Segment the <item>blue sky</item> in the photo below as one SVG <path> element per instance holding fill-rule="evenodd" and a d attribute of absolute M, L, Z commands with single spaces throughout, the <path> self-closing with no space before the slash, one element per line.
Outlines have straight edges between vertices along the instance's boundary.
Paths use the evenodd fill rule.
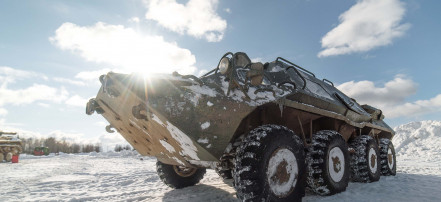
<path fill-rule="evenodd" d="M 0 1 L 0 129 L 14 130 L 36 136 L 54 136 L 81 141 L 101 141 L 105 144 L 122 141 L 118 135 L 105 133 L 106 122 L 100 115 L 86 116 L 85 111 L 85 102 L 96 95 L 99 88 L 98 76 L 110 70 L 122 72 L 167 73 L 178 71 L 182 73 L 198 75 L 215 67 L 221 56 L 226 52 L 244 51 L 255 61 L 269 62 L 280 56 L 308 69 L 319 77 L 331 80 L 343 91 L 359 101 L 379 107 L 384 111 L 388 123 L 393 126 L 417 120 L 441 120 L 441 94 L 440 88 L 441 65 L 441 46 L 440 1 L 359 0 L 337 0 L 333 1 L 299 0 L 260 1 L 250 0 L 162 0 L 133 0 L 121 1 L 109 0 L 45 1 L 5 1 Z"/>

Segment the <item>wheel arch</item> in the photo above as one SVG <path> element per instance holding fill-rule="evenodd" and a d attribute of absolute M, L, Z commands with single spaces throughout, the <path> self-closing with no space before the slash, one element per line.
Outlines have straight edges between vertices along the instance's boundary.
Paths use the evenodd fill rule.
<path fill-rule="evenodd" d="M 286 106 L 282 106 L 275 103 L 267 103 L 267 104 L 257 107 L 241 121 L 230 141 L 232 144 L 244 134 L 248 134 L 248 132 L 262 125 L 271 124 L 285 126 L 291 130 L 305 142 L 309 142 L 311 139 L 313 134 L 321 130 L 333 130 L 339 132 L 347 142 L 352 137 L 357 135 L 358 128 L 352 126 L 341 120 L 304 111 L 294 108 Z"/>

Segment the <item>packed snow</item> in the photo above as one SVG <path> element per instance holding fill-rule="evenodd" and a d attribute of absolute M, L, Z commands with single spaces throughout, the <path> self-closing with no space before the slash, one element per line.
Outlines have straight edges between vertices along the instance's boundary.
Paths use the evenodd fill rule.
<path fill-rule="evenodd" d="M 208 170 L 204 178 L 198 185 L 182 189 L 174 190 L 163 184 L 156 173 L 156 159 L 148 157 L 143 157 L 132 151 L 80 154 L 74 155 L 66 154 L 43 156 L 20 155 L 19 163 L 0 163 L 0 169 L 2 173 L 0 180 L 0 201 L 141 201 L 237 201 L 231 180 L 223 180 L 212 170 Z M 397 176 L 382 176 L 380 181 L 371 183 L 350 183 L 345 192 L 330 196 L 318 196 L 307 190 L 304 201 L 439 201 L 441 197 L 441 121 L 423 121 L 406 124 L 395 128 L 397 133 L 393 141 L 397 154 Z"/>
<path fill-rule="evenodd" d="M 192 159 L 195 160 L 199 160 L 199 158 L 197 154 L 198 149 L 197 148 L 193 143 L 193 141 L 184 133 L 175 126 L 169 122 L 167 121 L 166 120 L 167 125 L 166 126 L 172 137 L 177 141 L 180 146 L 181 149 L 180 154 L 184 156 L 188 156 Z"/>
<path fill-rule="evenodd" d="M 211 106 L 210 107 L 214 105 L 212 102 L 208 101 L 207 102 L 207 106 Z"/>
<path fill-rule="evenodd" d="M 210 128 L 210 122 L 203 122 L 205 123 L 201 124 L 201 129 L 204 130 L 208 128 L 209 126 Z"/>

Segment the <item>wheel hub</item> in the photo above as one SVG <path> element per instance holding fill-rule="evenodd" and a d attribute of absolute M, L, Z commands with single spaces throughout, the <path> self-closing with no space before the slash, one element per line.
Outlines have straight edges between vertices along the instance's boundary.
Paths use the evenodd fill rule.
<path fill-rule="evenodd" d="M 341 163 L 339 157 L 332 157 L 334 171 L 337 173 L 340 172 L 341 168 Z"/>
<path fill-rule="evenodd" d="M 371 173 L 375 174 L 377 171 L 377 156 L 376 152 L 374 148 L 370 148 L 369 153 L 368 155 L 370 160 L 369 162 L 369 166 Z"/>
<path fill-rule="evenodd" d="M 288 163 L 284 160 L 277 166 L 277 169 L 275 175 L 270 178 L 274 181 L 277 181 L 279 185 L 280 184 L 286 183 L 289 179 L 289 174 L 287 172 L 287 167 Z"/>
<path fill-rule="evenodd" d="M 179 176 L 184 177 L 189 177 L 193 175 L 197 170 L 196 168 L 191 168 L 182 166 L 178 166 L 174 165 L 173 168 L 174 170 Z"/>
<path fill-rule="evenodd" d="M 344 172 L 345 162 L 344 155 L 342 151 L 339 147 L 335 147 L 330 150 L 328 158 L 328 170 L 330 174 L 331 178 L 334 182 L 340 182 L 343 177 L 345 170 Z"/>
<path fill-rule="evenodd" d="M 267 169 L 267 179 L 270 189 L 274 195 L 280 198 L 287 196 L 293 191 L 297 182 L 299 170 L 297 163 L 296 157 L 292 151 L 286 148 L 280 148 L 273 152 L 268 162 Z"/>
<path fill-rule="evenodd" d="M 389 169 L 390 169 L 392 170 L 394 165 L 394 161 L 392 151 L 389 147 L 388 149 L 388 155 L 387 153 L 388 161 L 388 165 Z"/>

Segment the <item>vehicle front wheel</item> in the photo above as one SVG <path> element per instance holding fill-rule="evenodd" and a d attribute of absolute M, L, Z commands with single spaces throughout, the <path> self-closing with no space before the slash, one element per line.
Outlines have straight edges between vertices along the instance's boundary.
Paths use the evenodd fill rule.
<path fill-rule="evenodd" d="M 206 172 L 206 168 L 190 168 L 181 166 L 171 165 L 165 164 L 159 161 L 157 161 L 157 172 L 161 180 L 169 187 L 178 189 L 190 186 L 192 186 L 198 183 L 203 177 Z"/>
<path fill-rule="evenodd" d="M 316 193 L 322 195 L 330 195 L 344 191 L 348 185 L 350 173 L 349 166 L 349 159 L 348 148 L 344 139 L 338 132 L 329 130 L 322 130 L 314 134 L 311 145 L 308 151 L 308 175 L 307 182 L 309 187 Z"/>
<path fill-rule="evenodd" d="M 299 137 L 286 127 L 274 125 L 265 125 L 252 130 L 243 140 L 236 152 L 235 165 L 233 172 L 234 186 L 237 192 L 237 197 L 243 201 L 300 201 L 304 195 L 305 166 L 304 147 L 302 142 Z"/>
<path fill-rule="evenodd" d="M 7 162 L 11 162 L 13 154 L 12 152 L 8 152 L 7 154 L 6 152 L 5 159 Z"/>

